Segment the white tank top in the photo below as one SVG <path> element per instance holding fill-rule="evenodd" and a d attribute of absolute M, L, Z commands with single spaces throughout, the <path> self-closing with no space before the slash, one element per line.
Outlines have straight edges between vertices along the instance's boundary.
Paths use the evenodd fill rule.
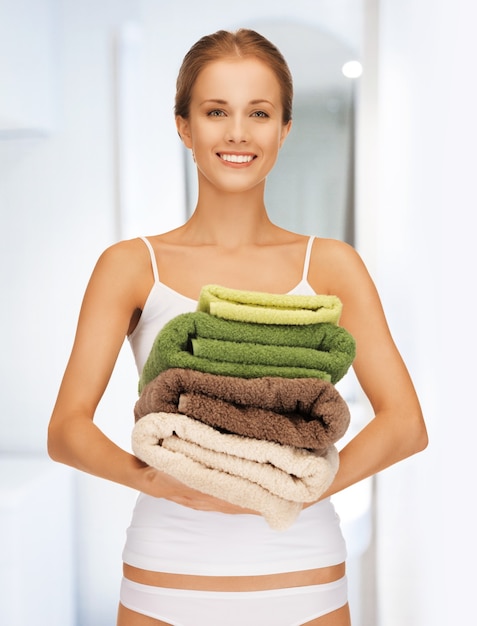
<path fill-rule="evenodd" d="M 179 505 L 167 500 L 140 494 L 134 510 L 123 553 L 124 562 L 142 569 L 165 572 L 211 576 L 259 575 L 325 567 L 343 562 L 346 557 L 346 550 L 337 515 L 329 498 L 304 510 L 290 529 L 283 531 L 273 531 L 259 515 L 231 515 L 215 512 L 202 512 Z M 142 370 L 156 336 L 163 325 L 179 314 L 196 310 L 197 302 L 177 292 L 161 282 L 152 245 L 146 238 L 142 238 L 150 253 L 154 283 L 147 299 L 139 323 L 129 338 L 139 375 Z M 314 237 L 310 237 L 307 244 L 301 280 L 289 294 L 310 295 L 315 294 L 307 279 Z"/>
<path fill-rule="evenodd" d="M 151 244 L 147 238 L 141 237 L 149 250 L 154 278 L 154 283 L 146 301 L 141 317 L 135 329 L 129 336 L 129 340 L 134 356 L 139 375 L 140 374 L 151 349 L 154 340 L 157 334 L 165 324 L 179 314 L 196 311 L 197 301 L 183 295 L 164 284 L 160 280 L 154 251 Z M 310 237 L 307 244 L 301 281 L 288 294 L 307 295 L 316 295 L 307 279 L 314 237 Z"/>

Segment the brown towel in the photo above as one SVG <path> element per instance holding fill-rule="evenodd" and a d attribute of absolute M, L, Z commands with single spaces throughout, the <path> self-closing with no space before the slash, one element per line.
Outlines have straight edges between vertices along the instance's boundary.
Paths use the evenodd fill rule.
<path fill-rule="evenodd" d="M 227 432 L 297 447 L 323 451 L 342 437 L 347 429 L 350 419 L 348 406 L 337 390 L 331 383 L 316 378 L 288 379 L 269 377 L 250 379 L 217 375 L 185 369 L 175 368 L 163 372 L 145 386 L 134 408 L 136 420 L 149 413 L 158 412 L 180 412 Z"/>
<path fill-rule="evenodd" d="M 317 500 L 332 482 L 338 468 L 339 460 L 337 449 L 333 445 L 322 455 L 270 442 L 221 433 L 214 429 L 182 414 L 164 413 L 151 413 L 140 419 L 133 428 L 132 441 L 133 451 L 140 459 L 152 466 L 171 475 L 191 487 L 238 505 L 261 513 L 274 529 L 285 529 L 291 525 L 301 509 L 301 503 Z"/>

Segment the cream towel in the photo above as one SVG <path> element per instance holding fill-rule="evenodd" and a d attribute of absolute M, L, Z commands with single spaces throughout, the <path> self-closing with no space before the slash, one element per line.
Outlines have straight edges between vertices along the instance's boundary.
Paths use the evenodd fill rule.
<path fill-rule="evenodd" d="M 303 503 L 317 500 L 332 482 L 338 468 L 339 458 L 336 448 L 332 446 L 321 456 L 298 448 L 222 433 L 185 415 L 170 413 L 151 413 L 140 419 L 135 425 L 132 435 L 132 448 L 137 457 L 152 466 L 173 476 L 190 487 L 248 509 L 254 510 L 262 514 L 272 528 L 279 530 L 289 528 L 300 511 Z"/>

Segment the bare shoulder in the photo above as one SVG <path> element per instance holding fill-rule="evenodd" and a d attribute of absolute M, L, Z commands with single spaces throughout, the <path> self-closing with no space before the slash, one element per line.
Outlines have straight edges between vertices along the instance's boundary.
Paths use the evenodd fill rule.
<path fill-rule="evenodd" d="M 333 262 L 342 261 L 349 261 L 359 256 L 354 247 L 344 241 L 328 238 L 316 238 L 316 242 L 315 247 L 317 255 L 323 259 L 328 259 Z"/>
<path fill-rule="evenodd" d="M 106 273 L 123 281 L 136 281 L 146 276 L 150 278 L 152 275 L 150 255 L 144 242 L 138 238 L 133 239 L 124 240 L 114 244 L 105 249 L 98 259 L 96 269 Z"/>
<path fill-rule="evenodd" d="M 151 288 L 153 281 L 150 256 L 145 244 L 139 239 L 123 240 L 114 244 L 105 249 L 100 256 L 93 271 L 86 294 L 87 299 L 93 298 L 97 300 L 111 303 L 116 300 L 116 306 L 121 303 L 126 310 L 133 311 L 137 308 L 141 309 Z"/>
<path fill-rule="evenodd" d="M 148 264 L 149 255 L 146 247 L 143 241 L 138 238 L 125 240 L 113 244 L 103 251 L 98 260 L 98 264 L 112 270 L 122 270 L 127 273 L 133 273 Z"/>
<path fill-rule="evenodd" d="M 350 245 L 343 242 L 329 239 L 319 239 L 317 243 L 312 259 L 309 282 L 316 291 L 338 296 L 343 304 L 343 311 L 340 323 L 357 337 L 371 330 L 377 334 L 379 330 L 384 334 L 388 335 L 388 329 L 380 297 L 373 280 L 366 266 L 358 252 Z"/>
<path fill-rule="evenodd" d="M 310 267 L 309 282 L 314 287 L 320 287 L 319 291 L 344 296 L 348 289 L 356 287 L 356 282 L 372 284 L 369 273 L 359 253 L 350 245 L 342 241 L 334 239 L 317 238 L 314 247 Z"/>

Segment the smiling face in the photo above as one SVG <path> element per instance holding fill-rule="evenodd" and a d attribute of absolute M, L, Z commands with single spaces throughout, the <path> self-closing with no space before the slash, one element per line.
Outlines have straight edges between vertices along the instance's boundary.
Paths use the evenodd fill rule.
<path fill-rule="evenodd" d="M 188 119 L 177 117 L 177 128 L 186 146 L 193 151 L 199 174 L 199 184 L 203 187 L 212 186 L 219 190 L 234 192 L 245 191 L 264 184 L 265 179 L 276 161 L 279 150 L 289 131 L 291 123 L 284 125 L 280 85 L 273 71 L 264 63 L 253 57 L 238 57 L 211 62 L 200 72 L 193 87 Z"/>

